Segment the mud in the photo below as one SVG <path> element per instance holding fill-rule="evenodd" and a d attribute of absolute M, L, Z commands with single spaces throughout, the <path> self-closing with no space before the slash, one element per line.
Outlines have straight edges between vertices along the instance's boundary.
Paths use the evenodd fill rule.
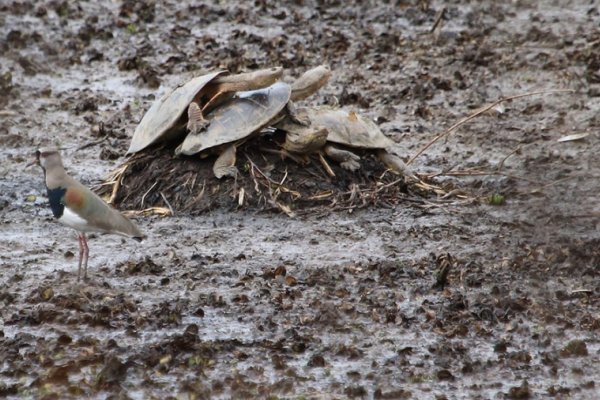
<path fill-rule="evenodd" d="M 463 1 L 447 6 L 439 28 L 430 33 L 442 2 L 277 2 L 258 1 L 239 6 L 229 2 L 8 2 L 0 6 L 0 397 L 13 398 L 563 398 L 597 399 L 600 355 L 599 253 L 597 164 L 600 99 L 598 6 L 587 1 L 476 3 Z M 333 79 L 312 101 L 355 109 L 377 121 L 383 131 L 406 148 L 407 159 L 440 132 L 477 108 L 503 96 L 539 90 L 570 89 L 574 92 L 519 99 L 480 116 L 417 158 L 412 166 L 420 174 L 440 174 L 432 179 L 454 196 L 415 203 L 407 199 L 357 210 L 331 212 L 328 206 L 291 218 L 277 210 L 259 212 L 218 204 L 199 216 L 141 216 L 136 221 L 150 237 L 143 244 L 99 234 L 90 238 L 90 281 L 76 282 L 77 243 L 73 232 L 52 222 L 39 169 L 24 169 L 38 145 L 60 144 L 69 172 L 90 186 L 100 183 L 121 162 L 134 128 L 155 97 L 201 70 L 224 67 L 236 71 L 281 64 L 292 76 L 324 61 L 332 65 Z M 577 133 L 590 133 L 579 141 L 558 142 L 558 138 Z"/>

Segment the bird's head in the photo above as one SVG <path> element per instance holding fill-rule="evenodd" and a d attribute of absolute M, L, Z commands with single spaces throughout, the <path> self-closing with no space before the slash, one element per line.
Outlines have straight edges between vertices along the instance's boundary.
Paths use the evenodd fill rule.
<path fill-rule="evenodd" d="M 54 148 L 39 148 L 35 153 L 35 159 L 26 166 L 30 166 L 36 164 L 40 166 L 44 170 L 50 169 L 56 166 L 62 166 L 62 161 L 58 149 Z"/>

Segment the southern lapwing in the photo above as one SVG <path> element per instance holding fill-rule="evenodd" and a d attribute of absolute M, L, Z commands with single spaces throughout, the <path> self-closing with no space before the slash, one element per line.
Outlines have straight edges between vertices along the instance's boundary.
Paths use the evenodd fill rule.
<path fill-rule="evenodd" d="M 97 195 L 67 174 L 63 166 L 60 154 L 57 149 L 49 148 L 41 148 L 36 153 L 36 159 L 32 164 L 37 162 L 44 171 L 45 179 L 50 207 L 54 216 L 60 222 L 78 231 L 79 248 L 78 280 L 81 279 L 82 263 L 84 268 L 84 279 L 87 279 L 87 267 L 89 251 L 85 232 L 96 232 L 118 234 L 140 241 L 145 237 L 133 223 L 119 212 L 112 208 Z"/>

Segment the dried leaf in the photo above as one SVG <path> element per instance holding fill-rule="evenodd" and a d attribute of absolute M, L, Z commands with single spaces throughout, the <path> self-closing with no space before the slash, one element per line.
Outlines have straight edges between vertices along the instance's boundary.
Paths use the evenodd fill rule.
<path fill-rule="evenodd" d="M 574 141 L 582 139 L 590 135 L 590 133 L 588 132 L 586 133 L 581 133 L 564 136 L 558 139 L 557 141 L 560 142 Z"/>

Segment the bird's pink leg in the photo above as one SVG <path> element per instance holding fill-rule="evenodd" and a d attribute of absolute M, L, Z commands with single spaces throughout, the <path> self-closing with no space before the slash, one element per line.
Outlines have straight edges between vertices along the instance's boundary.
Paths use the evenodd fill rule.
<path fill-rule="evenodd" d="M 82 239 L 82 233 L 78 233 L 79 249 L 79 253 L 78 272 L 78 281 L 80 281 L 81 276 L 81 272 L 82 262 L 84 251 L 84 245 Z"/>
<path fill-rule="evenodd" d="M 84 274 L 84 280 L 87 280 L 87 269 L 89 253 L 89 250 L 85 233 L 81 233 L 82 243 L 84 247 Z"/>

